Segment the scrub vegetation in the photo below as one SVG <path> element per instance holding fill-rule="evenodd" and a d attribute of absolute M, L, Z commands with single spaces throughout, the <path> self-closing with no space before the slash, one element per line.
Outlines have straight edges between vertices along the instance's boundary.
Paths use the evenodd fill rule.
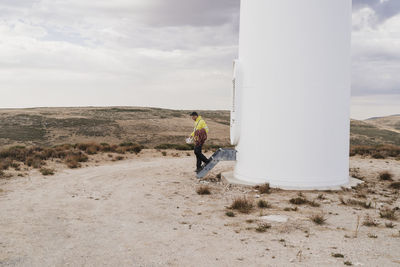
<path fill-rule="evenodd" d="M 139 154 L 144 146 L 132 143 L 123 143 L 119 145 L 110 145 L 106 143 L 99 144 L 95 143 L 81 143 L 79 144 L 67 144 L 50 147 L 46 147 L 34 146 L 30 147 L 20 146 L 15 146 L 0 150 L 0 170 L 7 170 L 12 168 L 19 171 L 23 165 L 37 169 L 44 175 L 52 175 L 53 170 L 42 167 L 46 165 L 46 161 L 51 160 L 57 160 L 63 163 L 70 168 L 80 168 L 82 162 L 87 162 L 90 156 L 99 153 L 107 153 L 112 152 L 120 154 L 131 153 Z"/>
<path fill-rule="evenodd" d="M 316 224 L 319 225 L 325 224 L 326 220 L 327 220 L 324 216 L 323 214 L 315 214 L 310 217 L 310 220 Z"/>
<path fill-rule="evenodd" d="M 199 187 L 198 187 L 196 191 L 198 193 L 196 194 L 203 195 L 209 195 L 211 194 L 211 190 L 209 186 L 203 185 Z"/>
<path fill-rule="evenodd" d="M 245 197 L 238 197 L 234 199 L 233 202 L 230 207 L 232 209 L 234 209 L 242 213 L 250 213 L 254 207 L 253 201 Z"/>
<path fill-rule="evenodd" d="M 304 205 L 306 204 L 313 207 L 318 207 L 321 205 L 314 200 L 312 200 L 312 201 L 308 199 L 307 198 L 304 194 L 300 192 L 297 197 L 293 198 L 292 198 L 288 201 L 292 204 L 297 205 Z"/>
<path fill-rule="evenodd" d="M 380 173 L 379 174 L 379 179 L 385 181 L 390 181 L 394 180 L 391 178 L 393 177 L 392 173 L 388 172 L 389 171 L 385 171 Z"/>

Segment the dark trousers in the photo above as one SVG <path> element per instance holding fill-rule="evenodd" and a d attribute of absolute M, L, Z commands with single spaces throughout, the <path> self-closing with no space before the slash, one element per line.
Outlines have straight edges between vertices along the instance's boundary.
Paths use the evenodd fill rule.
<path fill-rule="evenodd" d="M 200 169 L 201 167 L 202 162 L 206 163 L 206 165 L 209 161 L 202 153 L 202 146 L 195 146 L 194 151 L 195 154 L 197 159 L 197 169 Z"/>

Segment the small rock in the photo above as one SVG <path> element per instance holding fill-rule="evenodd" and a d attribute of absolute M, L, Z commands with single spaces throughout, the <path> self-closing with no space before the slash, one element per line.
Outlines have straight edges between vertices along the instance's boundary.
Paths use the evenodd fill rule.
<path fill-rule="evenodd" d="M 256 194 L 258 195 L 255 195 L 255 198 L 260 198 L 260 195 Z"/>

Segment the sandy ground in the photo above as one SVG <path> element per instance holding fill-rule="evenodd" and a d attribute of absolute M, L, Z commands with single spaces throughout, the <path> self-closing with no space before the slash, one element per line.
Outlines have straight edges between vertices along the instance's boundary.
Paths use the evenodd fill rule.
<path fill-rule="evenodd" d="M 393 228 L 384 227 L 389 221 L 379 217 L 379 209 L 385 205 L 392 208 L 400 207 L 399 192 L 388 188 L 388 182 L 377 181 L 376 177 L 379 171 L 390 170 L 398 181 L 400 177 L 400 161 L 352 158 L 351 163 L 354 172 L 363 177 L 367 186 L 341 192 L 323 192 L 323 196 L 316 200 L 322 206 L 314 207 L 307 205 L 299 206 L 297 211 L 283 211 L 288 207 L 295 208 L 288 200 L 298 192 L 273 190 L 270 194 L 261 195 L 252 188 L 227 185 L 215 178 L 218 173 L 232 170 L 233 163 L 221 163 L 205 181 L 198 181 L 194 176 L 194 156 L 181 153 L 164 157 L 157 151 L 145 151 L 139 156 L 133 156 L 123 161 L 105 162 L 75 170 L 62 169 L 53 176 L 45 177 L 35 172 L 27 176 L 0 181 L 0 266 L 343 266 L 346 261 L 356 266 L 400 266 L 400 228 L 398 220 Z M 243 195 L 256 201 L 261 197 L 273 205 L 269 210 L 256 208 L 249 214 L 237 214 L 232 218 L 225 215 L 234 198 Z M 272 227 L 263 233 L 256 232 L 255 228 L 264 221 L 264 215 L 282 215 L 288 218 L 287 222 L 270 222 Z M 346 199 L 358 197 L 373 203 L 370 209 L 340 204 L 340 195 Z M 326 225 L 316 225 L 308 219 L 311 215 L 325 213 Z M 212 195 L 200 196 L 195 191 L 202 183 L 211 186 Z M 380 223 L 377 227 L 367 227 L 361 224 L 367 214 Z M 308 199 L 315 199 L 322 192 L 303 192 Z M 345 258 L 334 258 L 331 253 L 341 253 Z"/>

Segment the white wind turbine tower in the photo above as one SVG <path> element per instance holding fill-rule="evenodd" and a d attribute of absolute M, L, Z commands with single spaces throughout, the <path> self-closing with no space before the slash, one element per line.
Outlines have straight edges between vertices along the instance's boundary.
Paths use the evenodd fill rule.
<path fill-rule="evenodd" d="M 343 185 L 349 182 L 350 65 L 351 21 L 351 0 L 241 0 L 239 56 L 234 65 L 234 102 L 231 115 L 231 143 L 236 145 L 237 159 L 234 175 L 236 179 L 250 183 L 262 183 L 269 182 L 272 186 L 290 189 L 320 189 Z"/>

